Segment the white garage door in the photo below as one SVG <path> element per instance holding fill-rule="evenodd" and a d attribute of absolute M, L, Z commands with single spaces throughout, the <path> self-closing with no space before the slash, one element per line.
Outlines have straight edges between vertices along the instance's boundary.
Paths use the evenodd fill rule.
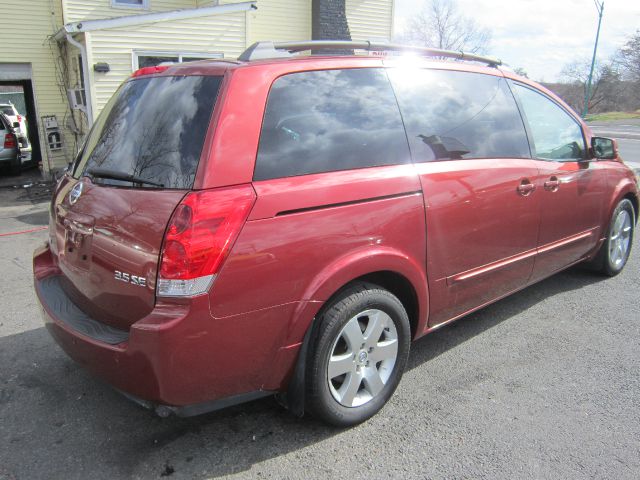
<path fill-rule="evenodd" d="M 0 63 L 0 81 L 6 81 L 27 80 L 31 79 L 31 63 Z"/>

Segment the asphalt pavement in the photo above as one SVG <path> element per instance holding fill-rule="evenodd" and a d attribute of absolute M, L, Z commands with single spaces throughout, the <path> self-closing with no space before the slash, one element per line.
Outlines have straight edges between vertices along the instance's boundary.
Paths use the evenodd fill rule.
<path fill-rule="evenodd" d="M 637 479 L 640 471 L 640 250 L 637 239 L 626 271 L 610 280 L 577 268 L 562 272 L 413 343 L 408 369 L 397 392 L 381 413 L 359 427 L 343 430 L 327 427 L 311 418 L 296 419 L 269 398 L 193 418 L 159 418 L 128 401 L 66 357 L 44 330 L 32 288 L 31 252 L 46 239 L 47 187 L 23 188 L 0 188 L 0 269 L 3 283 L 0 319 L 0 479 L 200 479 L 221 477 L 238 478 L 343 478 L 348 479 L 409 478 L 563 478 Z"/>

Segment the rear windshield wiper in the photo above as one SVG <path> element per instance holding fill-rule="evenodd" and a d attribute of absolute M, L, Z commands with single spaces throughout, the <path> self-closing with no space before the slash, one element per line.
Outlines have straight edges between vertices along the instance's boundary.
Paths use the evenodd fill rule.
<path fill-rule="evenodd" d="M 148 180 L 123 172 L 100 168 L 90 168 L 85 171 L 90 178 L 98 178 L 128 181 L 132 183 L 141 185 L 145 184 L 160 187 L 164 187 L 164 184 L 159 183 Z"/>

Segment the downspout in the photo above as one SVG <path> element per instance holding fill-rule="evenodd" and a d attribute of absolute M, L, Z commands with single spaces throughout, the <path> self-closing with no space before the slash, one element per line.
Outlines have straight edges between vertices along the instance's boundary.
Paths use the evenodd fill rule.
<path fill-rule="evenodd" d="M 85 46 L 73 38 L 69 33 L 65 32 L 66 40 L 72 45 L 80 50 L 82 69 L 83 74 L 86 104 L 87 123 L 89 128 L 91 128 L 93 121 L 93 115 L 91 101 L 91 95 L 87 54 Z"/>

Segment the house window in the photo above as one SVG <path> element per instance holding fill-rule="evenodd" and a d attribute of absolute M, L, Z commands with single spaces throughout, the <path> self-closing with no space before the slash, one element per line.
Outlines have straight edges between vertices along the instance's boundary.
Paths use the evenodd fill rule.
<path fill-rule="evenodd" d="M 111 0 L 112 7 L 119 7 L 134 8 L 147 9 L 149 6 L 149 0 Z"/>
<path fill-rule="evenodd" d="M 78 71 L 79 87 L 76 94 L 75 103 L 85 106 L 87 105 L 86 98 L 84 72 L 82 64 L 82 56 L 78 54 L 77 58 L 78 66 Z M 77 97 L 79 94 L 80 98 Z"/>
<path fill-rule="evenodd" d="M 224 58 L 224 53 L 199 53 L 147 51 L 133 51 L 132 68 L 134 71 L 140 68 L 155 66 L 165 63 L 180 63 L 208 59 Z"/>

